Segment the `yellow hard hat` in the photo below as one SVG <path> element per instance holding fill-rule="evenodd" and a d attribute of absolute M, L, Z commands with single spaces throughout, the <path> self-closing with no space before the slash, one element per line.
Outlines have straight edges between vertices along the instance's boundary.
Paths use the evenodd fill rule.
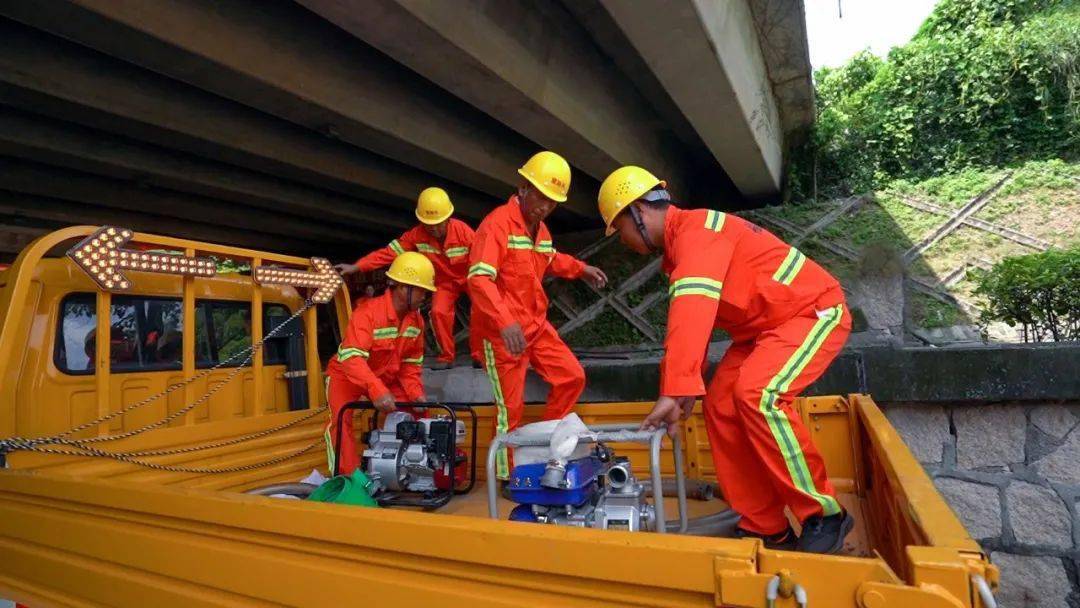
<path fill-rule="evenodd" d="M 606 227 L 606 235 L 613 234 L 612 223 L 622 210 L 658 185 L 666 188 L 666 183 L 647 170 L 636 166 L 623 166 L 610 174 L 601 184 L 598 196 L 598 208 Z"/>
<path fill-rule="evenodd" d="M 421 253 L 409 251 L 397 256 L 386 273 L 388 278 L 398 283 L 415 286 L 432 292 L 436 291 L 434 280 L 435 271 L 431 261 Z"/>
<path fill-rule="evenodd" d="M 437 187 L 430 187 L 425 189 L 420 193 L 415 214 L 419 221 L 425 224 L 432 225 L 441 223 L 452 215 L 454 208 L 446 191 Z"/>
<path fill-rule="evenodd" d="M 523 176 L 547 197 L 557 202 L 565 202 L 570 185 L 571 175 L 569 166 L 566 160 L 558 154 L 548 151 L 541 151 L 530 158 L 517 172 Z"/>

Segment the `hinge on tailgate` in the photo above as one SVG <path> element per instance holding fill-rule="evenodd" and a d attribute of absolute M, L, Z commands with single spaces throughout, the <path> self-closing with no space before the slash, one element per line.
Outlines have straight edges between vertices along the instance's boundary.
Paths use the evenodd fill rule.
<path fill-rule="evenodd" d="M 915 606 L 922 608 L 963 608 L 964 604 L 940 585 L 926 583 L 916 586 L 869 581 L 861 584 L 857 592 L 857 599 L 859 608 L 908 608 Z"/>

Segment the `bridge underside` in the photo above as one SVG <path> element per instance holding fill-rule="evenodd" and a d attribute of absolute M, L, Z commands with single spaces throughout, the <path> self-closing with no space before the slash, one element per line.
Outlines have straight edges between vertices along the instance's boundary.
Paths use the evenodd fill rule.
<path fill-rule="evenodd" d="M 786 140 L 812 117 L 812 96 L 801 0 L 642 0 L 609 0 L 428 2 L 423 0 L 299 0 L 294 3 L 251 0 L 43 0 L 0 3 L 0 256 L 8 259 L 33 237 L 61 225 L 111 223 L 180 236 L 292 253 L 349 258 L 410 226 L 415 197 L 424 186 L 439 185 L 449 190 L 461 216 L 474 224 L 518 186 L 517 165 L 540 148 L 562 153 L 575 168 L 570 200 L 550 221 L 556 232 L 596 226 L 594 198 L 600 179 L 619 164 L 642 164 L 671 181 L 677 196 L 695 206 L 738 209 L 776 198 L 781 188 Z"/>

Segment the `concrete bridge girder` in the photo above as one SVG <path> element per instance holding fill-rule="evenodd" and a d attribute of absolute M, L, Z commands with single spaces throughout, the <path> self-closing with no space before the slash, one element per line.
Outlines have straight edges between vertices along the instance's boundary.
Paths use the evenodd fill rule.
<path fill-rule="evenodd" d="M 448 189 L 462 218 L 474 224 L 516 188 L 518 164 L 543 147 L 567 156 L 574 169 L 570 200 L 549 219 L 554 231 L 596 224 L 595 197 L 599 180 L 621 164 L 642 164 L 669 181 L 679 201 L 733 210 L 779 195 L 784 137 L 813 117 L 801 0 L 550 0 L 463 0 L 455 3 L 418 0 L 302 0 L 268 3 L 257 0 L 43 0 L 0 4 L 0 163 L 12 170 L 0 180 L 6 200 L 41 201 L 49 213 L 17 214 L 9 202 L 0 213 L 0 224 L 36 229 L 72 218 L 128 213 L 140 221 L 171 218 L 177 228 L 193 220 L 191 209 L 213 212 L 222 220 L 197 229 L 218 236 L 245 229 L 279 247 L 341 248 L 348 259 L 410 225 L 417 192 L 433 184 Z M 106 202 L 85 189 L 101 188 L 113 196 Z"/>
<path fill-rule="evenodd" d="M 750 198 L 772 196 L 779 192 L 782 178 L 783 130 L 750 7 L 745 0 L 718 2 L 703 0 L 625 2 L 621 0 L 599 0 L 714 156 L 742 193 Z"/>
<path fill-rule="evenodd" d="M 115 180 L 94 175 L 66 171 L 53 167 L 0 157 L 0 189 L 86 204 L 116 208 L 138 213 L 154 207 L 168 209 L 171 216 L 189 221 L 209 223 L 242 231 L 251 231 L 332 243 L 378 242 L 366 237 L 359 237 L 352 230 L 294 215 L 262 213 L 251 214 L 238 207 L 220 205 L 212 199 L 183 193 L 140 186 L 135 182 Z"/>
<path fill-rule="evenodd" d="M 140 231 L 268 251 L 306 255 L 316 252 L 321 255 L 347 255 L 351 252 L 338 245 L 329 246 L 325 243 L 250 230 L 240 231 L 214 223 L 210 217 L 205 222 L 180 219 L 161 213 L 155 213 L 148 207 L 146 212 L 134 212 L 122 208 L 73 203 L 67 200 L 32 195 L 0 189 L 0 253 L 16 254 L 34 238 L 57 228 L 79 224 L 116 225 Z"/>
<path fill-rule="evenodd" d="M 517 182 L 516 167 L 534 151 L 534 145 L 423 80 L 406 78 L 394 61 L 359 43 L 301 8 L 282 2 L 191 0 L 179 3 L 166 0 L 52 0 L 44 2 L 18 3 L 3 9 L 7 16 L 202 89 L 398 161 L 425 167 L 428 171 L 501 199 Z"/>
<path fill-rule="evenodd" d="M 682 177 L 683 153 L 675 144 L 670 133 L 628 79 L 624 79 L 589 38 L 587 33 L 559 3 L 532 3 L 521 0 L 491 0 L 472 2 L 429 2 L 417 0 L 297 0 L 305 6 L 544 147 L 562 153 L 577 169 L 572 190 L 577 197 L 589 199 L 586 212 L 595 216 L 596 183 L 618 166 L 637 163 L 669 177 Z"/>
<path fill-rule="evenodd" d="M 404 215 L 361 205 L 354 199 L 280 180 L 261 174 L 207 161 L 37 116 L 10 109 L 0 113 L 0 154 L 80 171 L 213 198 L 220 198 L 277 213 L 282 212 L 335 221 L 346 225 L 384 228 L 388 234 L 408 228 L 413 224 Z"/>
<path fill-rule="evenodd" d="M 433 176 L 359 148 L 331 140 L 246 107 L 150 73 L 10 22 L 0 22 L 0 102 L 34 112 L 43 113 L 215 160 L 381 202 L 405 210 L 411 209 L 420 190 L 436 182 Z M 492 207 L 496 199 L 458 190 L 454 201 L 464 215 L 479 218 Z"/>

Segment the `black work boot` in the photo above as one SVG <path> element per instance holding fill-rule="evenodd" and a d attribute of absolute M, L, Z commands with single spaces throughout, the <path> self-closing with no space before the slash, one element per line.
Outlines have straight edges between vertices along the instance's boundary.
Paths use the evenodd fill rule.
<path fill-rule="evenodd" d="M 795 550 L 799 538 L 795 533 L 791 526 L 778 533 L 769 535 L 748 531 L 741 528 L 736 528 L 735 533 L 735 538 L 759 538 L 763 540 L 764 546 L 768 549 L 783 550 Z"/>
<path fill-rule="evenodd" d="M 847 512 L 843 510 L 840 513 L 825 517 L 819 516 L 810 517 L 803 523 L 801 535 L 796 546 L 796 550 L 803 552 L 826 554 L 835 554 L 840 552 L 843 547 L 844 539 L 854 526 L 854 518 Z"/>

